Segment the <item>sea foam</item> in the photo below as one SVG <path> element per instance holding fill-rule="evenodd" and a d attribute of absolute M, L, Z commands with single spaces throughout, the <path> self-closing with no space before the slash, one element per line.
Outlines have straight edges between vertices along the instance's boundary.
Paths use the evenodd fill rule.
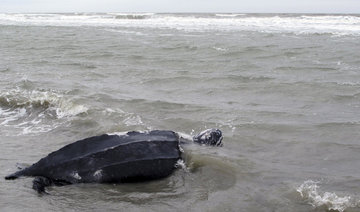
<path fill-rule="evenodd" d="M 86 113 L 88 109 L 86 106 L 80 104 L 76 104 L 61 94 L 55 91 L 29 90 L 18 88 L 0 92 L 0 125 L 6 127 L 21 130 L 20 134 L 31 134 L 43 132 L 47 132 L 59 126 L 63 123 L 69 120 L 69 118 L 74 117 L 80 114 Z"/>
<path fill-rule="evenodd" d="M 191 31 L 207 31 L 211 30 L 234 31 L 255 31 L 269 33 L 284 33 L 307 34 L 317 34 L 328 33 L 336 35 L 360 35 L 360 17 L 353 15 L 263 15 L 241 14 L 216 14 L 212 15 L 198 14 L 186 14 L 188 15 L 168 14 L 140 13 L 106 13 L 102 14 L 94 13 L 79 14 L 75 13 L 73 14 L 0 14 L 0 25 L 14 25 L 57 26 L 90 26 L 138 28 L 161 28 Z"/>
<path fill-rule="evenodd" d="M 341 197 L 336 194 L 337 193 L 331 192 L 321 192 L 319 188 L 318 183 L 311 180 L 308 180 L 298 187 L 297 190 L 300 194 L 301 196 L 306 202 L 314 207 L 325 207 L 329 210 L 333 210 L 342 212 L 346 209 L 348 208 L 357 207 L 357 203 L 353 199 L 351 196 L 345 196 Z"/>

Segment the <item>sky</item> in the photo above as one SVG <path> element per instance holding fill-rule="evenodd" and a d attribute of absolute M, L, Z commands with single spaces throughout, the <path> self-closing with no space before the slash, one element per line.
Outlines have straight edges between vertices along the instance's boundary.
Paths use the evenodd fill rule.
<path fill-rule="evenodd" d="M 35 13 L 68 12 L 190 12 L 202 12 L 243 13 L 360 13 L 360 0 L 0 0 L 0 13 Z"/>

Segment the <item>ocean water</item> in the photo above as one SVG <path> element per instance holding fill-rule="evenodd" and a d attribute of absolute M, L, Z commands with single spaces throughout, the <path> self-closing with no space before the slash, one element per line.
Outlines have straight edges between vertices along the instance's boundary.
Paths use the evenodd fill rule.
<path fill-rule="evenodd" d="M 79 13 L 75 14 L 0 14 L 0 197 L 0 211 L 247 211 L 360 211 L 360 111 L 360 15 L 272 14 L 172 14 Z M 32 188 L 31 178 L 22 178 L 15 181 L 5 181 L 4 176 L 17 170 L 16 166 L 29 165 L 64 145 L 89 136 L 134 130 L 168 129 L 191 135 L 212 127 L 220 128 L 224 133 L 223 148 L 191 146 L 185 148 L 185 163 L 168 178 L 144 183 L 108 185 L 84 184 L 48 188 L 49 195 L 38 195 Z"/>

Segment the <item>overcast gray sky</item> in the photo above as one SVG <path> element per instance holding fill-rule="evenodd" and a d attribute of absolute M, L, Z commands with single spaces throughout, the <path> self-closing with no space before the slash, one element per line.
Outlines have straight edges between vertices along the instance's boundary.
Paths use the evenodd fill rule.
<path fill-rule="evenodd" d="M 243 13 L 247 12 L 278 13 L 360 13 L 360 0 L 0 0 L 0 12 L 76 12 L 238 12 Z"/>

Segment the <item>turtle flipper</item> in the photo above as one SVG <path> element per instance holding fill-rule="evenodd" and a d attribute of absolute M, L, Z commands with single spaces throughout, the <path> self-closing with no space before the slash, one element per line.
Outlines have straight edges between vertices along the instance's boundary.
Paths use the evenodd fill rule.
<path fill-rule="evenodd" d="M 28 167 L 27 165 L 23 164 L 21 164 L 17 163 L 16 166 L 17 167 L 19 171 L 16 172 L 12 174 L 6 176 L 5 179 L 8 180 L 12 180 L 16 179 L 21 176 L 25 176 L 24 175 L 26 171 L 25 171 Z"/>
<path fill-rule="evenodd" d="M 53 185 L 53 183 L 51 179 L 45 177 L 39 176 L 37 177 L 35 177 L 34 181 L 33 179 L 33 184 L 32 188 L 38 192 L 39 194 L 44 193 L 48 193 L 45 191 L 45 187 L 47 187 Z"/>
<path fill-rule="evenodd" d="M 7 180 L 13 180 L 19 177 L 18 176 L 16 173 L 14 173 L 9 175 L 8 175 L 4 178 Z"/>
<path fill-rule="evenodd" d="M 16 172 L 12 174 L 6 176 L 5 179 L 8 180 L 13 180 L 18 178 L 19 177 L 24 176 L 24 174 L 23 174 L 25 169 L 23 169 L 21 170 Z"/>

